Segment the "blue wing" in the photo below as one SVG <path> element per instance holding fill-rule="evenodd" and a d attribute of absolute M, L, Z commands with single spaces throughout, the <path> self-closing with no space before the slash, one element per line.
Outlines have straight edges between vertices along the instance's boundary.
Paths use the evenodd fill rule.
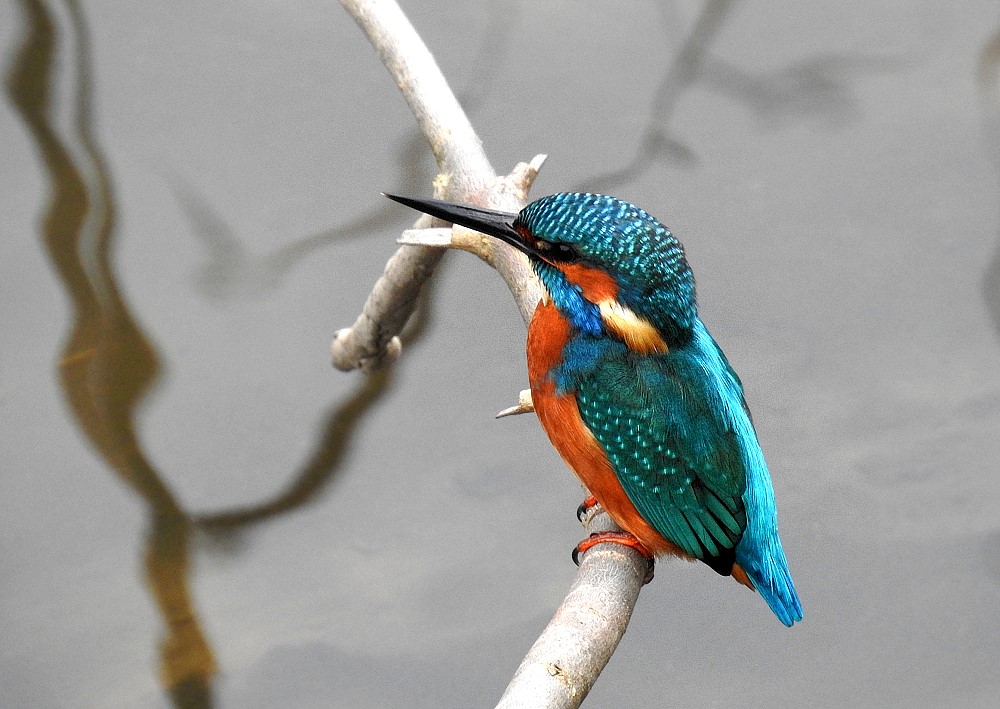
<path fill-rule="evenodd" d="M 582 418 L 604 448 L 624 489 L 644 519 L 660 533 L 691 556 L 704 561 L 721 573 L 729 573 L 734 561 L 739 564 L 776 615 L 786 626 L 801 618 L 802 612 L 777 534 L 776 505 L 768 471 L 744 401 L 741 382 L 700 320 L 696 320 L 691 341 L 662 355 L 636 355 L 622 343 L 602 338 L 577 337 L 566 346 L 556 380 L 558 389 L 575 392 Z"/>

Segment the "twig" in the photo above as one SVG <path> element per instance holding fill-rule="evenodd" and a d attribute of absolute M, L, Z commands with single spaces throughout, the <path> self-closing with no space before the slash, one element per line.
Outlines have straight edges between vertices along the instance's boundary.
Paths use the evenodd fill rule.
<path fill-rule="evenodd" d="M 534 412 L 534 404 L 532 399 L 530 390 L 522 390 L 519 394 L 518 399 L 518 403 L 514 406 L 503 410 L 498 413 L 495 418 L 499 419 L 508 416 Z"/>
<path fill-rule="evenodd" d="M 583 701 L 611 657 L 626 629 L 643 583 L 649 571 L 648 562 L 633 549 L 617 544 L 598 544 L 583 555 L 579 570 L 567 595 L 549 623 L 518 668 L 496 709 L 576 709 Z M 597 505 L 583 522 L 589 532 L 620 531 L 603 509 Z"/>
<path fill-rule="evenodd" d="M 441 172 L 435 182 L 435 195 L 512 211 L 522 209 L 541 160 L 519 165 L 506 178 L 497 178 L 470 123 L 429 51 L 396 3 L 389 0 L 340 0 L 342 4 L 363 30 L 405 98 L 434 154 Z M 421 286 L 432 274 L 443 254 L 443 250 L 417 246 L 402 246 L 391 259 L 354 325 L 337 333 L 331 347 L 333 365 L 342 370 L 375 368 L 399 355 L 400 347 L 397 335 L 411 314 Z M 529 318 L 539 295 L 537 285 L 527 285 L 532 279 L 525 259 L 508 246 L 497 244 L 494 263 L 518 300 L 522 316 Z M 431 222 L 421 217 L 416 226 L 428 226 Z"/>

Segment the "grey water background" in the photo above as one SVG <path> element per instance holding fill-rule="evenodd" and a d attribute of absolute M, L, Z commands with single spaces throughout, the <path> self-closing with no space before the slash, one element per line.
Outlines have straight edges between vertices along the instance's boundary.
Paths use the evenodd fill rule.
<path fill-rule="evenodd" d="M 127 3 L 22 0 L 0 3 L 0 52 L 5 80 L 0 112 L 0 570 L 0 707 L 490 707 L 571 583 L 580 491 L 531 416 L 493 421 L 525 385 L 522 324 L 499 278 L 466 253 L 449 256 L 397 368 L 372 380 L 330 369 L 327 346 L 336 329 L 351 324 L 412 214 L 378 196 L 382 189 L 428 195 L 435 167 L 398 92 L 353 22 L 332 2 Z M 550 155 L 532 194 L 587 188 L 627 197 L 662 218 L 684 241 L 697 277 L 703 316 L 743 379 L 779 497 L 782 537 L 805 608 L 805 622 L 785 630 L 754 595 L 701 566 L 664 562 L 642 594 L 628 632 L 585 706 L 988 707 L 1000 693 L 1000 11 L 994 2 L 403 2 L 461 98 L 498 171 L 541 152 Z"/>

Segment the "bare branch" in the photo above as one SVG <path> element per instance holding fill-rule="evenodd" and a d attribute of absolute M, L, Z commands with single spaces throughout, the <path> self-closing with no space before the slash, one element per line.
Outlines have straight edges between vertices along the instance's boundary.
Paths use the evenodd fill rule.
<path fill-rule="evenodd" d="M 528 191 L 544 158 L 539 155 L 531 163 L 519 164 L 507 177 L 497 178 L 472 127 L 429 51 L 396 3 L 389 0 L 340 0 L 342 4 L 363 30 L 402 92 L 434 154 L 441 172 L 435 182 L 435 196 L 518 212 L 525 204 Z M 354 325 L 338 332 L 331 346 L 333 364 L 341 370 L 377 367 L 399 354 L 398 340 L 394 339 L 413 311 L 415 299 L 423 282 L 430 277 L 442 256 L 442 250 L 420 246 L 403 246 L 390 261 Z M 490 262 L 502 275 L 514 295 L 523 319 L 529 320 L 540 293 L 524 257 L 505 245 L 496 245 Z M 416 226 L 427 226 L 428 222 L 419 220 Z"/>
<path fill-rule="evenodd" d="M 597 544 L 583 555 L 579 571 L 566 597 L 548 625 L 529 651 L 498 704 L 497 709 L 524 709 L 530 707 L 553 709 L 574 709 L 581 704 L 611 657 L 627 627 L 639 593 L 648 572 L 647 561 L 636 551 L 618 544 Z M 589 532 L 621 531 L 599 507 L 584 522 Z"/>
<path fill-rule="evenodd" d="M 466 194 L 489 185 L 495 174 L 483 150 L 481 143 L 430 52 L 397 4 L 391 0 L 341 0 L 341 4 L 360 26 L 393 78 L 415 116 L 421 131 L 430 144 L 440 170 L 451 182 L 444 192 Z"/>
<path fill-rule="evenodd" d="M 413 234 L 421 227 L 441 222 L 423 216 L 415 223 L 415 229 L 406 231 L 404 243 L 388 262 L 382 277 L 378 280 L 355 324 L 337 332 L 331 346 L 332 363 L 345 372 L 359 367 L 368 371 L 398 357 L 401 348 L 397 336 L 412 313 L 422 285 L 432 274 L 445 251 L 433 239 L 441 239 L 437 228 L 432 231 L 431 242 L 421 240 Z M 468 230 L 461 230 L 465 233 L 456 238 L 454 233 L 447 245 L 473 252 L 497 270 L 510 289 L 524 322 L 529 322 L 541 294 L 540 286 L 525 256 L 508 245 Z M 478 199 L 468 199 L 464 201 L 516 212 L 524 206 L 530 187 L 545 156 L 538 156 L 530 163 L 519 163 L 509 175 L 494 179 L 491 188 Z"/>
<path fill-rule="evenodd" d="M 392 0 L 340 0 L 365 32 L 411 107 L 441 169 L 434 185 L 435 196 L 512 212 L 521 210 L 545 155 L 517 165 L 508 176 L 497 177 L 484 154 L 480 142 L 426 47 Z M 501 701 L 501 707 L 577 707 L 589 691 L 623 635 L 647 570 L 647 562 L 636 551 L 612 544 L 598 544 L 582 555 L 581 567 L 568 596 L 522 664 Z M 542 290 L 524 255 L 501 242 L 458 227 L 446 232 L 435 227 L 425 234 L 409 229 L 401 236 L 402 246 L 387 264 L 353 327 L 339 331 L 332 345 L 333 362 L 339 369 L 373 368 L 400 354 L 398 334 L 412 311 L 422 283 L 427 280 L 447 247 L 469 250 L 494 267 L 507 283 L 525 323 L 530 321 Z M 619 530 L 603 510 L 596 508 L 583 520 L 589 531 Z M 441 223 L 422 216 L 414 229 L 430 228 Z M 522 394 L 517 412 L 531 411 L 531 398 Z"/>
<path fill-rule="evenodd" d="M 383 275 L 376 283 L 354 325 L 337 332 L 331 346 L 332 362 L 337 368 L 346 371 L 358 368 L 371 371 L 398 357 L 402 348 L 398 335 L 415 309 L 421 286 L 432 274 L 444 253 L 443 249 L 418 246 L 402 246 L 387 262 Z M 415 225 L 430 225 L 432 221 L 430 217 L 420 217 Z"/>

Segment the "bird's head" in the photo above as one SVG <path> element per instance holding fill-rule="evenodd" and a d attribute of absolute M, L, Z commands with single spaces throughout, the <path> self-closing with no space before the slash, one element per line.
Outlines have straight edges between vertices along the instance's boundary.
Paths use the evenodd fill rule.
<path fill-rule="evenodd" d="M 436 217 L 495 237 L 526 253 L 554 303 L 578 330 L 591 335 L 614 334 L 639 351 L 664 351 L 688 340 L 697 315 L 694 281 L 680 242 L 657 220 L 633 204 L 610 196 L 582 193 L 558 193 L 530 203 L 519 215 L 442 201 L 385 195 L 389 198 Z"/>

